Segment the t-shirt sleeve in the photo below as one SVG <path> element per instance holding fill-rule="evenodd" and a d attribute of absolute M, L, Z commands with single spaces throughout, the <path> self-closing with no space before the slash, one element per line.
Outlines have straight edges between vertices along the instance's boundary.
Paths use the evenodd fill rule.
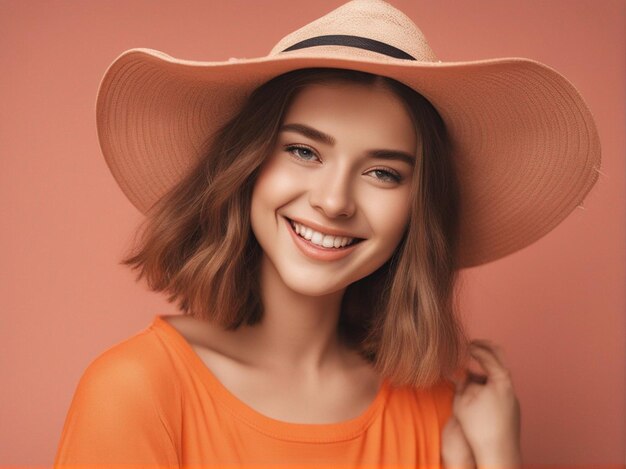
<path fill-rule="evenodd" d="M 158 382 L 150 368 L 137 357 L 105 352 L 89 365 L 80 379 L 71 402 L 65 421 L 53 468 L 60 469 L 97 467 L 101 469 L 107 468 L 150 467 L 178 467 L 178 460 L 173 439 L 161 409 L 162 403 Z"/>

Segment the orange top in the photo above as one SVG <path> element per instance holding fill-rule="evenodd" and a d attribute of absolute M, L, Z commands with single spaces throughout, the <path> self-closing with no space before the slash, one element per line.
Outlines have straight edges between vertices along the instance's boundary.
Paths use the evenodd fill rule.
<path fill-rule="evenodd" d="M 440 432 L 452 411 L 453 383 L 446 381 L 427 389 L 418 390 L 410 387 L 393 387 L 385 380 L 375 399 L 360 416 L 342 422 L 326 424 L 305 424 L 280 421 L 260 413 L 238 399 L 213 374 L 182 335 L 158 314 L 147 328 L 108 349 L 90 363 L 79 381 L 66 418 L 55 460 L 54 468 L 169 467 L 202 469 L 234 467 L 268 468 L 286 464 L 291 468 L 440 468 Z"/>

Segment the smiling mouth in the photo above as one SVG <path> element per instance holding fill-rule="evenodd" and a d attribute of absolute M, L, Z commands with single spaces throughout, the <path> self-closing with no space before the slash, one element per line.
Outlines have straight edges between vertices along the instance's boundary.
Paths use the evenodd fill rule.
<path fill-rule="evenodd" d="M 285 217 L 291 229 L 295 235 L 301 238 L 305 241 L 316 247 L 316 248 L 330 250 L 338 250 L 345 249 L 364 241 L 364 238 L 360 238 L 354 237 L 352 241 L 346 245 L 338 248 L 332 247 L 326 247 L 314 243 L 310 240 L 304 237 L 295 230 L 294 221 L 286 217 Z"/>

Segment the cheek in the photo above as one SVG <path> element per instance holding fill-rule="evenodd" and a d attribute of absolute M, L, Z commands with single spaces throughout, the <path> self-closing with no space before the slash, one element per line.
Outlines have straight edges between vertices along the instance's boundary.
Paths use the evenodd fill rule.
<path fill-rule="evenodd" d="M 405 193 L 398 193 L 385 197 L 372 198 L 372 202 L 368 206 L 369 218 L 376 227 L 376 229 L 385 239 L 389 239 L 390 244 L 396 245 L 402 237 L 408 223 L 411 206 L 408 191 Z"/>
<path fill-rule="evenodd" d="M 257 191 L 265 198 L 272 195 L 279 196 L 298 187 L 297 181 L 299 180 L 297 173 L 279 157 L 282 155 L 275 155 L 264 166 L 258 176 L 253 192 Z"/>
<path fill-rule="evenodd" d="M 260 217 L 266 216 L 270 212 L 275 212 L 290 201 L 297 193 L 299 185 L 297 184 L 298 178 L 293 175 L 285 166 L 280 164 L 274 160 L 270 160 L 263 168 L 257 177 L 252 191 L 251 200 L 251 217 L 253 225 Z"/>

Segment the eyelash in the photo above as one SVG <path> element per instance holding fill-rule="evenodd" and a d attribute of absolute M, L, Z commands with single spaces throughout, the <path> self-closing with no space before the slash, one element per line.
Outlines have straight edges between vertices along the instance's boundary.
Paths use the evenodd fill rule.
<path fill-rule="evenodd" d="M 377 171 L 385 174 L 392 179 L 391 181 L 383 179 L 378 179 L 384 182 L 393 182 L 398 183 L 402 181 L 402 176 L 395 171 L 391 171 L 387 169 L 379 168 L 375 168 L 370 171 Z M 285 150 L 289 153 L 295 158 L 302 161 L 311 161 L 296 156 L 294 150 L 306 150 L 316 154 L 311 148 L 305 146 L 297 145 L 290 145 L 285 147 Z"/>

